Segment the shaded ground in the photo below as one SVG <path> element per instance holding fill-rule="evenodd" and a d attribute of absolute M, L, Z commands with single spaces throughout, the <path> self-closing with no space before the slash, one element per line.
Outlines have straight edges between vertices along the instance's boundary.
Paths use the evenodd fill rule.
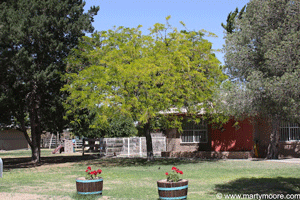
<path fill-rule="evenodd" d="M 98 156 L 91 155 L 87 155 L 83 157 L 81 155 L 71 156 L 63 156 L 59 155 L 57 156 L 45 157 L 41 157 L 41 162 L 39 163 L 34 163 L 31 161 L 31 157 L 19 157 L 9 158 L 5 158 L 1 159 L 3 160 L 4 171 L 17 168 L 28 168 L 46 165 L 58 164 L 65 163 L 72 163 L 89 160 L 98 159 Z"/>
<path fill-rule="evenodd" d="M 300 192 L 300 178 L 281 177 L 278 177 L 274 178 L 242 178 L 223 184 L 219 184 L 215 186 L 215 191 L 219 193 L 226 194 L 299 194 Z"/>
<path fill-rule="evenodd" d="M 174 165 L 178 166 L 181 164 L 193 163 L 208 162 L 215 162 L 219 161 L 215 159 L 211 160 L 188 159 L 170 158 L 157 158 L 153 161 L 149 162 L 146 158 L 131 158 L 109 157 L 111 158 L 103 157 L 98 156 L 100 155 L 93 154 L 82 156 L 79 154 L 75 155 L 59 155 L 55 156 L 41 157 L 41 163 L 33 163 L 30 157 L 21 157 L 7 158 L 3 158 L 4 171 L 9 171 L 10 169 L 23 168 L 29 168 L 48 165 L 54 165 L 66 163 L 72 163 L 93 164 L 97 164 L 101 163 L 101 165 L 106 167 L 115 166 L 145 166 L 158 165 L 156 164 L 163 165 Z"/>

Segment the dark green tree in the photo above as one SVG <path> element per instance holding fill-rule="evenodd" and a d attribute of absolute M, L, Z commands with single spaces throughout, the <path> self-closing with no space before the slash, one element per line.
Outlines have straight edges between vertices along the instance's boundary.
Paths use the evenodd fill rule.
<path fill-rule="evenodd" d="M 235 28 L 235 23 L 236 19 L 241 19 L 244 12 L 245 12 L 246 6 L 246 4 L 240 11 L 239 13 L 238 8 L 236 8 L 234 12 L 230 12 L 228 15 L 226 22 L 226 24 L 221 23 L 221 26 L 225 29 L 226 33 L 230 33 L 234 32 Z"/>
<path fill-rule="evenodd" d="M 300 0 L 252 0 L 247 5 L 247 9 L 242 19 L 237 19 L 235 23 L 235 31 L 231 34 L 226 34 L 225 57 L 225 63 L 228 71 L 238 84 L 234 85 L 234 90 L 223 93 L 226 100 L 228 111 L 235 112 L 234 115 L 239 115 L 247 113 L 248 115 L 264 117 L 271 121 L 272 129 L 268 151 L 267 158 L 274 159 L 278 158 L 279 129 L 281 121 L 287 121 L 300 122 L 300 56 L 299 52 L 300 40 Z"/>
<path fill-rule="evenodd" d="M 1 118 L 1 122 L 9 123 L 10 119 L 15 118 L 26 138 L 32 150 L 32 159 L 35 163 L 40 161 L 40 140 L 42 131 L 61 132 L 65 125 L 63 118 L 65 112 L 62 106 L 62 101 L 66 98 L 66 94 L 59 91 L 64 83 L 60 76 L 65 73 L 66 68 L 66 64 L 64 60 L 68 55 L 71 49 L 77 46 L 78 42 L 78 38 L 82 37 L 86 32 L 93 32 L 93 17 L 97 14 L 99 7 L 92 6 L 86 14 L 83 8 L 86 3 L 81 0 L 50 0 L 46 1 L 38 0 L 3 0 L 0 5 L 0 64 L 1 68 L 0 85 L 0 107 L 4 112 L 6 117 Z M 31 139 L 27 133 L 27 125 L 29 125 L 31 130 Z"/>

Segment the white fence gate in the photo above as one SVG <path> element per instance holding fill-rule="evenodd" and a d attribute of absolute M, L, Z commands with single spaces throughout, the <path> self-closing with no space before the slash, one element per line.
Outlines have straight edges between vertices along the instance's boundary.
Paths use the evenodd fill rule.
<path fill-rule="evenodd" d="M 127 138 L 104 138 L 100 140 L 104 141 L 99 144 L 103 144 L 103 148 L 105 148 L 106 155 L 115 155 L 133 157 L 142 157 L 147 155 L 146 141 L 146 137 L 131 137 Z M 155 155 L 161 155 L 161 151 L 166 151 L 166 137 L 152 137 L 153 153 Z"/>

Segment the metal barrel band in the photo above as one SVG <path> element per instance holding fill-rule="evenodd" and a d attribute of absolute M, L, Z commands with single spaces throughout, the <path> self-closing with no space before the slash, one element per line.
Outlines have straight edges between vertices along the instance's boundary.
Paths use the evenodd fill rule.
<path fill-rule="evenodd" d="M 88 183 L 89 182 L 100 182 L 104 180 L 102 179 L 97 179 L 93 180 L 76 180 L 76 182 Z"/>
<path fill-rule="evenodd" d="M 188 188 L 188 185 L 184 185 L 186 186 L 176 187 L 168 188 L 158 187 L 158 190 L 170 191 L 171 190 L 180 190 Z"/>
<path fill-rule="evenodd" d="M 188 196 L 183 196 L 181 197 L 158 197 L 161 199 L 166 200 L 170 200 L 173 199 L 171 200 L 176 199 L 186 199 L 187 197 Z"/>
<path fill-rule="evenodd" d="M 102 194 L 102 191 L 97 191 L 95 192 L 78 192 L 78 194 Z"/>

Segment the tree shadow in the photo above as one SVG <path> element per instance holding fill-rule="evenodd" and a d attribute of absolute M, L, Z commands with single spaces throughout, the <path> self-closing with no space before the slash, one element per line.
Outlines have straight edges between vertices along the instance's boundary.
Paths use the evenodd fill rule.
<path fill-rule="evenodd" d="M 253 140 L 253 127 L 251 123 L 248 119 L 243 120 L 238 122 L 238 125 L 234 125 L 237 123 L 234 119 L 230 119 L 227 123 L 223 125 L 221 129 L 215 129 L 211 127 L 210 128 L 211 133 L 212 149 L 216 151 L 252 151 L 253 145 L 254 145 Z"/>
<path fill-rule="evenodd" d="M 178 166 L 184 164 L 198 163 L 209 162 L 216 162 L 219 160 L 217 159 L 206 159 L 208 160 L 200 159 L 193 159 L 173 158 L 155 158 L 155 160 L 151 161 L 147 161 L 147 158 L 112 158 L 108 159 L 106 158 L 102 158 L 104 159 L 96 160 L 92 160 L 88 161 L 90 165 L 91 164 L 101 164 L 101 166 L 110 167 L 119 166 L 123 167 L 138 166 L 146 166 L 165 165 L 171 165 Z"/>
<path fill-rule="evenodd" d="M 71 197 L 73 198 L 71 199 L 80 200 L 98 200 L 98 199 L 103 197 L 101 193 L 101 195 L 97 194 L 82 195 L 80 194 L 74 193 Z"/>
<path fill-rule="evenodd" d="M 52 165 L 66 163 L 76 163 L 80 165 L 82 161 L 82 165 L 90 164 L 89 165 L 95 164 L 99 164 L 104 167 L 115 167 L 119 166 L 123 167 L 138 166 L 142 166 L 165 165 L 174 165 L 178 166 L 182 164 L 198 163 L 209 162 L 216 162 L 219 160 L 215 159 L 206 160 L 200 159 L 194 159 L 172 158 L 157 158 L 153 161 L 147 161 L 147 158 L 136 158 L 104 157 L 98 154 L 90 154 L 85 156 L 77 155 L 68 155 L 64 156 L 62 155 L 45 157 L 41 157 L 41 163 L 35 163 L 31 161 L 31 157 L 21 157 L 7 158 L 3 158 L 3 170 L 8 171 L 12 169 L 21 168 L 31 168 L 46 165 Z"/>
<path fill-rule="evenodd" d="M 243 178 L 232 181 L 224 184 L 220 184 L 216 185 L 214 190 L 218 193 L 227 194 L 299 194 L 300 192 L 300 178 L 282 177 L 277 177 L 275 178 Z"/>
<path fill-rule="evenodd" d="M 4 171 L 8 171 L 12 169 L 21 168 L 31 168 L 45 165 L 49 165 L 65 163 L 74 163 L 83 161 L 99 159 L 99 155 L 87 155 L 83 156 L 79 155 L 67 155 L 65 156 L 59 155 L 57 156 L 41 157 L 41 162 L 37 163 L 32 162 L 31 157 L 21 157 L 7 158 L 3 158 L 3 169 Z"/>

